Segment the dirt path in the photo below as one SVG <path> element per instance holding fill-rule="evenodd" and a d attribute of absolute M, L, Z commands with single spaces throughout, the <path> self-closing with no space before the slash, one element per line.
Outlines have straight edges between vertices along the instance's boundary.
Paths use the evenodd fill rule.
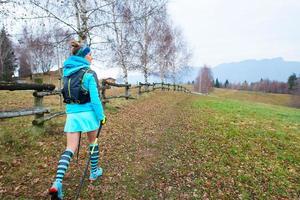
<path fill-rule="evenodd" d="M 117 114 L 110 116 L 112 122 L 108 125 L 112 128 L 106 132 L 101 142 L 103 148 L 104 162 L 103 167 L 107 170 L 102 180 L 102 183 L 95 187 L 95 192 L 93 195 L 96 199 L 100 197 L 107 199 L 114 199 L 118 198 L 125 199 L 134 199 L 163 198 L 165 194 L 172 186 L 167 184 L 166 176 L 171 175 L 171 172 L 165 172 L 161 171 L 161 167 L 168 157 L 168 151 L 173 149 L 171 145 L 174 141 L 166 141 L 166 134 L 176 126 L 180 124 L 179 116 L 181 113 L 179 105 L 183 101 L 189 96 L 180 94 L 173 94 L 176 96 L 170 96 L 170 94 L 162 93 L 142 100 L 123 108 Z"/>
<path fill-rule="evenodd" d="M 100 163 L 104 170 L 104 174 L 101 180 L 91 184 L 86 182 L 81 194 L 82 199 L 139 199 L 164 198 L 166 194 L 171 192 L 173 187 L 169 182 L 173 172 L 169 170 L 165 163 L 173 150 L 174 140 L 170 139 L 170 135 L 173 129 L 180 125 L 180 117 L 183 113 L 180 109 L 180 104 L 187 99 L 189 95 L 178 93 L 156 92 L 127 104 L 128 105 L 119 107 L 116 112 L 108 112 L 107 114 L 109 121 L 104 128 L 100 137 Z M 57 161 L 60 154 L 63 151 L 65 142 L 61 133 L 63 128 L 63 118 L 56 120 L 47 125 L 47 134 L 43 136 L 37 136 L 31 137 L 27 131 L 14 135 L 11 142 L 2 146 L 4 151 L 2 155 L 7 155 L 7 159 L 1 159 L 0 165 L 1 169 L 0 196 L 6 199 L 24 198 L 27 199 L 47 199 L 47 190 L 50 185 L 55 172 Z M 85 164 L 87 146 L 85 141 L 81 148 L 79 163 L 77 165 L 74 159 L 65 177 L 64 184 L 64 191 L 66 199 L 73 199 Z M 32 126 L 28 123 L 24 125 L 26 118 L 19 118 L 21 119 L 14 129 L 26 129 Z M 14 122 L 5 122 L 1 125 L 10 127 L 10 123 L 17 124 Z M 30 195 L 27 191 L 32 191 Z"/>

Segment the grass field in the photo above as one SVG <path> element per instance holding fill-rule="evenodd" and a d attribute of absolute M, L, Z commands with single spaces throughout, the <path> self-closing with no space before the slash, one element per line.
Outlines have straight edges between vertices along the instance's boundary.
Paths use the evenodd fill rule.
<path fill-rule="evenodd" d="M 124 101 L 120 100 L 109 104 L 106 112 L 109 120 L 103 131 L 100 141 L 100 163 L 104 170 L 104 175 L 100 180 L 93 183 L 86 183 L 81 195 L 82 199 L 300 199 L 300 110 L 287 107 L 280 105 L 285 105 L 284 100 L 277 102 L 274 96 L 255 97 L 241 92 L 219 90 L 214 92 L 211 96 L 200 96 L 174 92 L 156 92 L 147 94 L 136 100 Z M 47 191 L 55 174 L 56 165 L 60 154 L 64 149 L 65 140 L 63 135 L 64 115 L 46 123 L 46 130 L 44 134 L 36 134 L 31 125 L 32 117 L 24 117 L 0 121 L 0 178 L 0 199 L 46 199 Z M 87 154 L 85 142 L 81 149 L 79 162 L 73 161 L 64 180 L 65 199 L 73 199 L 84 166 Z M 8 99 L 17 108 L 33 97 L 18 93 L 13 98 L 7 93 L 0 92 L 0 99 L 1 109 L 7 108 Z M 56 98 L 50 96 L 46 103 L 59 109 Z"/>
<path fill-rule="evenodd" d="M 291 99 L 292 95 L 284 94 L 265 93 L 261 92 L 246 91 L 236 90 L 223 89 L 215 88 L 213 93 L 212 94 L 213 96 L 226 98 L 229 99 L 235 99 L 243 101 L 247 101 L 258 102 L 268 104 L 280 105 L 285 106 L 290 106 L 291 102 Z"/>

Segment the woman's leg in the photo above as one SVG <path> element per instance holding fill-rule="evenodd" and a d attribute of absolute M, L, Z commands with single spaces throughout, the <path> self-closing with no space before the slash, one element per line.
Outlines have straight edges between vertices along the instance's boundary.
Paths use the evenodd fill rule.
<path fill-rule="evenodd" d="M 64 176 L 69 166 L 69 164 L 77 148 L 79 140 L 80 133 L 78 132 L 74 133 L 66 133 L 67 139 L 67 145 L 66 149 L 62 154 L 59 161 L 56 176 L 56 181 L 62 182 Z"/>
<path fill-rule="evenodd" d="M 65 151 L 61 154 L 60 160 L 59 160 L 56 174 L 56 178 L 53 184 L 49 190 L 49 194 L 51 195 L 51 199 L 62 199 L 63 197 L 62 186 L 62 182 L 65 174 L 69 166 L 69 164 L 73 156 L 75 151 L 76 151 L 79 140 L 79 134 L 81 133 L 75 132 L 73 133 L 66 133 L 67 139 L 67 147 Z"/>
<path fill-rule="evenodd" d="M 90 180 L 95 180 L 100 176 L 102 175 L 102 169 L 100 168 L 98 168 L 99 152 L 99 148 L 98 143 L 94 144 L 95 140 L 96 140 L 97 130 L 95 130 L 87 133 L 90 151 L 90 154 L 93 148 L 94 150 L 91 155 L 90 168 L 91 166 L 90 175 Z"/>
<path fill-rule="evenodd" d="M 97 130 L 93 131 L 87 132 L 88 140 L 89 144 L 93 144 L 96 138 L 97 132 Z"/>
<path fill-rule="evenodd" d="M 76 151 L 78 146 L 80 135 L 80 133 L 78 132 L 74 133 L 66 133 L 67 137 L 67 149 L 69 149 L 73 151 L 74 152 Z"/>

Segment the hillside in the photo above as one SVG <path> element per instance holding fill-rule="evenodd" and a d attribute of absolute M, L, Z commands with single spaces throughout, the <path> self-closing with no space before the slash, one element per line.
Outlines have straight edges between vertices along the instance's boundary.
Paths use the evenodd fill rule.
<path fill-rule="evenodd" d="M 289 76 L 293 73 L 300 74 L 300 62 L 285 61 L 284 59 L 280 58 L 272 58 L 274 59 L 252 60 L 247 60 L 239 62 L 227 63 L 221 64 L 213 68 L 214 77 L 217 78 L 223 82 L 227 79 L 231 82 L 242 82 L 246 80 L 249 82 L 259 81 L 261 78 L 286 82 Z"/>
<path fill-rule="evenodd" d="M 213 67 L 212 70 L 214 79 L 218 78 L 223 83 L 228 79 L 231 83 L 243 82 L 247 79 L 247 82 L 255 82 L 260 80 L 260 78 L 280 81 L 287 82 L 288 77 L 293 73 L 300 74 L 300 62 L 292 61 L 286 61 L 281 58 L 275 58 L 271 59 L 254 60 L 256 59 L 242 61 L 240 62 L 224 63 Z M 199 73 L 200 67 L 193 67 L 190 71 L 185 74 L 182 80 L 185 82 L 194 80 Z"/>
<path fill-rule="evenodd" d="M 254 102 L 268 104 L 286 106 L 291 106 L 291 101 L 292 95 L 286 94 L 281 94 L 267 93 L 250 91 L 236 90 L 226 89 L 214 88 L 214 90 L 212 94 L 212 96 L 219 97 L 227 99 L 234 99 L 242 101 L 250 102 Z"/>
<path fill-rule="evenodd" d="M 167 199 L 200 199 L 204 198 L 221 199 L 236 198 L 299 199 L 299 179 L 300 169 L 299 144 L 300 115 L 299 110 L 280 106 L 263 104 L 226 98 L 219 96 L 217 91 L 213 96 L 200 96 L 169 92 L 155 92 L 121 105 L 117 106 L 111 103 L 107 109 L 108 122 L 104 129 L 100 139 L 101 153 L 101 158 L 100 162 L 105 171 L 101 180 L 94 183 L 86 183 L 82 193 L 82 199 Z M 0 174 L 1 178 L 0 193 L 1 199 L 13 199 L 20 198 L 41 199 L 47 196 L 47 190 L 54 176 L 57 160 L 64 147 L 64 137 L 62 133 L 65 116 L 46 123 L 46 132 L 43 136 L 35 134 L 31 124 L 32 117 L 24 117 L 0 121 Z M 64 181 L 65 194 L 67 199 L 73 198 L 85 163 L 86 153 L 86 141 L 81 148 L 79 164 L 74 159 Z M 10 94 L 0 92 L 0 103 L 6 102 L 3 97 Z M 56 105 L 53 98 L 48 104 Z M 18 101 L 14 101 L 15 106 L 19 106 Z M 14 93 L 14 98 L 21 94 Z"/>

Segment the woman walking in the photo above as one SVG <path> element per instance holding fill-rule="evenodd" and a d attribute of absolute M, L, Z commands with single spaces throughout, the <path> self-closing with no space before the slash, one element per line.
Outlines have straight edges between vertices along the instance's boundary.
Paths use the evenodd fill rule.
<path fill-rule="evenodd" d="M 90 174 L 89 178 L 92 182 L 102 175 L 103 172 L 101 167 L 98 167 L 99 151 L 98 144 L 93 144 L 96 138 L 97 131 L 99 127 L 100 123 L 104 124 L 106 120 L 101 102 L 99 97 L 98 84 L 98 79 L 96 73 L 89 68 L 92 60 L 90 48 L 86 45 L 80 45 L 78 42 L 74 41 L 71 43 L 72 47 L 72 54 L 64 63 L 63 69 L 64 85 L 62 91 L 66 105 L 66 112 L 67 116 L 65 124 L 64 131 L 66 133 L 67 143 L 65 151 L 61 154 L 56 173 L 56 177 L 49 191 L 52 199 L 63 199 L 63 193 L 62 182 L 74 153 L 77 149 L 80 138 L 80 134 L 86 132 L 89 144 L 90 151 L 94 148 L 93 154 L 91 155 L 90 168 Z"/>

